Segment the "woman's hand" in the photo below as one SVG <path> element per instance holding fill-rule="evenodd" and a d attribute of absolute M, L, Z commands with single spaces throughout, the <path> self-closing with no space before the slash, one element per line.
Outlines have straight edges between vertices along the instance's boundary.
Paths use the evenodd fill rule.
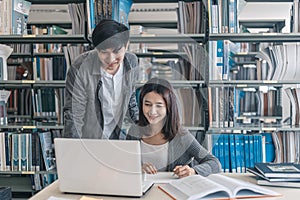
<path fill-rule="evenodd" d="M 194 169 L 190 167 L 187 165 L 181 166 L 183 165 L 180 165 L 176 166 L 173 170 L 174 174 L 175 174 L 180 178 L 192 175 L 195 175 L 196 174 Z"/>
<path fill-rule="evenodd" d="M 142 166 L 142 168 L 143 172 L 144 172 L 148 174 L 156 174 L 157 172 L 157 170 L 155 166 L 150 163 L 144 163 Z"/>

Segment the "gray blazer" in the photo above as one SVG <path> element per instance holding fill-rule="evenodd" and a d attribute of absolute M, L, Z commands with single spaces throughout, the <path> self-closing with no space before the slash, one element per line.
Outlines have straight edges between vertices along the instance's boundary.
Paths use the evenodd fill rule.
<path fill-rule="evenodd" d="M 194 161 L 189 165 L 194 169 L 197 174 L 204 176 L 208 176 L 209 174 L 221 172 L 221 165 L 218 159 L 213 155 L 208 152 L 195 138 L 188 130 L 182 128 L 170 142 L 169 140 L 168 155 L 168 163 L 166 171 L 172 171 L 178 165 L 182 165 L 188 161 L 192 157 L 194 157 Z M 134 125 L 129 130 L 127 137 L 128 140 L 140 140 L 141 138 L 142 129 L 138 128 L 138 126 Z"/>
<path fill-rule="evenodd" d="M 91 50 L 79 56 L 68 70 L 66 81 L 64 112 L 64 130 L 63 137 L 80 138 L 89 138 L 98 139 L 102 138 L 102 133 L 104 121 L 101 102 L 98 97 L 98 91 L 102 88 L 101 74 L 100 70 L 101 64 L 96 50 Z M 138 61 L 136 56 L 130 53 L 126 53 L 123 61 L 124 73 L 122 89 L 123 93 L 122 106 L 123 109 L 116 127 L 111 135 L 110 139 L 119 139 L 122 124 L 126 114 L 128 114 L 133 121 L 136 122 L 138 117 L 138 109 L 135 96 L 135 83 L 138 79 Z"/>

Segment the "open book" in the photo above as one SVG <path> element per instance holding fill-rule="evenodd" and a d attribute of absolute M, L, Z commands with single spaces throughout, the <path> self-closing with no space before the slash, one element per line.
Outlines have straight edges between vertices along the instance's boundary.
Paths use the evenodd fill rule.
<path fill-rule="evenodd" d="M 175 180 L 163 185 L 159 186 L 160 189 L 175 199 L 179 200 L 183 199 L 187 200 L 204 199 L 220 199 L 256 197 L 260 197 L 281 196 L 281 194 L 254 184 L 236 179 L 225 176 L 221 174 L 214 174 L 204 177 L 199 175 L 189 176 L 181 179 Z"/>

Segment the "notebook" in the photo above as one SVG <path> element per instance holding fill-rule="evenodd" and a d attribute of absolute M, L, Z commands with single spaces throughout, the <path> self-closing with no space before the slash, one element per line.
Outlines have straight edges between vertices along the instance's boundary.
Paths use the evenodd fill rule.
<path fill-rule="evenodd" d="M 125 196 L 140 197 L 147 192 L 154 183 L 151 181 L 144 181 L 141 166 L 141 156 L 140 141 L 116 140 L 77 139 L 67 138 L 55 138 L 54 140 L 58 179 L 60 191 L 64 192 L 73 193 L 95 194 L 102 195 Z"/>

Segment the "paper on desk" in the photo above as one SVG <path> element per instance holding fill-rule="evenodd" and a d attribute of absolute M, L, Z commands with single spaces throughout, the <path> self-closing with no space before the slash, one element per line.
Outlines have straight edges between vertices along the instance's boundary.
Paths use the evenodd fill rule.
<path fill-rule="evenodd" d="M 144 181 L 151 181 L 155 183 L 168 183 L 173 180 L 178 179 L 178 176 L 173 176 L 173 172 L 159 172 L 156 174 L 146 174 L 146 180 Z"/>
<path fill-rule="evenodd" d="M 91 197 L 83 196 L 78 200 L 102 200 L 104 199 L 93 198 Z M 64 198 L 63 198 L 51 196 L 51 197 L 48 198 L 48 200 L 70 200 L 72 199 Z"/>
<path fill-rule="evenodd" d="M 102 199 L 94 198 L 85 196 L 83 196 L 79 199 L 82 200 L 104 200 Z"/>
<path fill-rule="evenodd" d="M 70 200 L 72 199 L 58 197 L 51 196 L 46 200 Z"/>

